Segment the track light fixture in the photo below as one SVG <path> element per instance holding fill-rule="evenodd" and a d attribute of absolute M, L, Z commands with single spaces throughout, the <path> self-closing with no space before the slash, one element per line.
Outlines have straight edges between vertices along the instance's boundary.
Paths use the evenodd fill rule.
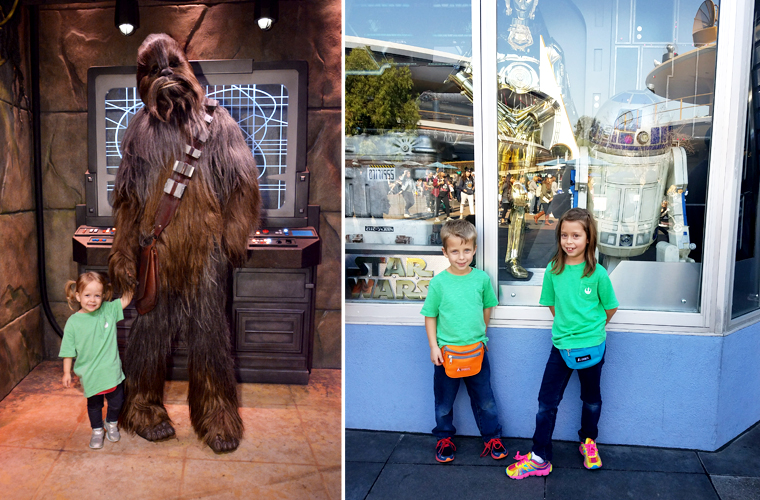
<path fill-rule="evenodd" d="M 115 25 L 124 35 L 128 36 L 134 33 L 135 30 L 139 28 L 139 15 L 138 0 L 116 0 L 115 17 Z"/>
<path fill-rule="evenodd" d="M 256 0 L 254 8 L 254 16 L 259 26 L 263 30 L 269 30 L 274 23 L 278 21 L 278 10 L 279 12 L 278 0 Z"/>

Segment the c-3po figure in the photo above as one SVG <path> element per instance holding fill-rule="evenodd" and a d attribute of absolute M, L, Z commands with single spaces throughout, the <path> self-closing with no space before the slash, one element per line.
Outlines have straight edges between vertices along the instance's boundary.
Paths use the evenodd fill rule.
<path fill-rule="evenodd" d="M 500 174 L 518 176 L 534 170 L 539 159 L 551 157 L 549 150 L 541 145 L 541 126 L 553 119 L 560 107 L 552 97 L 537 91 L 519 92 L 508 83 L 499 83 L 498 119 L 499 145 L 498 157 Z M 524 241 L 525 213 L 528 203 L 528 192 L 519 179 L 512 186 L 513 205 L 505 260 L 508 272 L 517 279 L 526 279 L 530 274 L 521 266 L 520 261 Z M 449 76 L 449 80 L 455 83 L 466 97 L 473 101 L 472 75 L 469 67 L 464 67 L 454 74 Z"/>

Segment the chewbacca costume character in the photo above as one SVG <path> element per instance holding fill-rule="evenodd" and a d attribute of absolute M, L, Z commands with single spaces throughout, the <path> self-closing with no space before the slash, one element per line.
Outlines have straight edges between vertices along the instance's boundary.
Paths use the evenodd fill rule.
<path fill-rule="evenodd" d="M 245 255 L 247 237 L 258 222 L 260 200 L 255 162 L 239 128 L 224 108 L 207 99 L 178 43 L 166 34 L 150 34 L 138 50 L 137 84 L 144 107 L 132 118 L 122 144 L 123 155 L 116 179 L 113 200 L 116 232 L 109 262 L 110 279 L 119 290 L 130 290 L 136 287 L 141 248 L 155 241 L 159 264 L 157 301 L 153 309 L 137 316 L 131 329 L 124 366 L 126 378 L 126 400 L 120 420 L 123 428 L 152 442 L 174 436 L 174 428 L 162 402 L 167 360 L 174 337 L 186 340 L 188 350 L 189 402 L 191 421 L 197 435 L 217 453 L 236 449 L 244 431 L 239 416 L 229 328 L 226 312 L 226 286 L 231 266 L 240 263 Z M 183 194 L 169 224 L 154 238 L 158 207 L 168 180 L 172 177 L 176 159 L 195 165 Z M 184 150 L 187 143 L 202 150 L 197 160 Z"/>

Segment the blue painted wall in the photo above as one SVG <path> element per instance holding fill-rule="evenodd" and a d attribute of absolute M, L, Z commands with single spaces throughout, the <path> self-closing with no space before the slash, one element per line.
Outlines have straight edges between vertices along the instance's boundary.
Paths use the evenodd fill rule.
<path fill-rule="evenodd" d="M 607 355 L 602 378 L 603 405 L 599 441 L 603 443 L 628 444 L 707 450 L 717 449 L 760 419 L 760 325 L 754 325 L 725 337 L 613 332 L 608 332 Z M 345 423 L 347 428 L 430 433 L 434 425 L 432 380 L 433 372 L 424 326 L 375 326 L 345 324 Z M 492 368 L 492 382 L 505 435 L 513 437 L 531 437 L 534 429 L 538 390 L 551 345 L 549 330 L 490 328 L 489 354 Z M 554 437 L 561 440 L 577 440 L 581 408 L 579 384 L 574 374 L 560 406 Z M 479 435 L 463 384 L 454 409 L 458 435 Z"/>

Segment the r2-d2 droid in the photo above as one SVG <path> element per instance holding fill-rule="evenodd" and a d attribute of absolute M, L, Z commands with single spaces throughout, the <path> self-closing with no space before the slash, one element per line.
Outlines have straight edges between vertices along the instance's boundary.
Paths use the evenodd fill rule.
<path fill-rule="evenodd" d="M 685 212 L 685 197 L 688 185 L 686 151 L 676 143 L 668 102 L 646 91 L 628 91 L 614 96 L 599 110 L 589 131 L 590 147 L 582 149 L 576 169 L 576 188 L 578 192 L 578 206 L 588 208 L 596 217 L 599 240 L 599 252 L 605 255 L 605 266 L 610 272 L 621 260 L 643 254 L 656 239 L 662 210 L 668 214 L 668 241 L 657 244 L 657 260 L 671 262 L 695 262 L 687 256 L 695 246 L 690 241 Z"/>

